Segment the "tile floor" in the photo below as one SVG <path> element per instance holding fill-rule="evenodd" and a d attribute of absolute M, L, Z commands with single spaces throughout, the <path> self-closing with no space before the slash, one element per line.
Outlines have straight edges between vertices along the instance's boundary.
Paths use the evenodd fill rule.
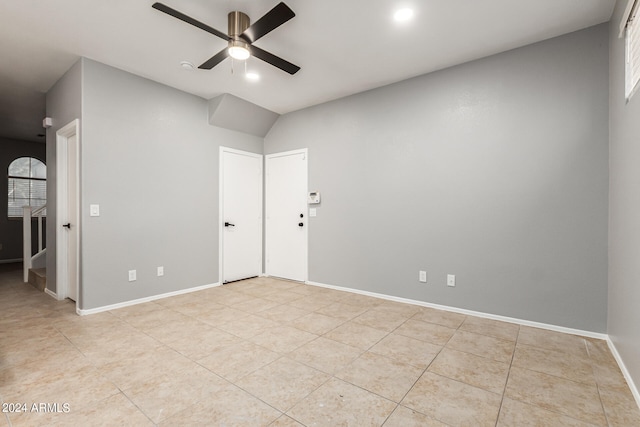
<path fill-rule="evenodd" d="M 85 317 L 76 316 L 71 302 L 59 302 L 21 282 L 19 270 L 0 273 L 0 394 L 4 409 L 14 411 L 0 414 L 0 426 L 92 426 L 97 425 L 236 426 L 640 426 L 640 412 L 605 342 L 268 278 L 260 278 Z M 49 404 L 48 410 L 31 412 L 33 402 Z M 28 411 L 19 414 L 11 404 L 26 404 Z"/>

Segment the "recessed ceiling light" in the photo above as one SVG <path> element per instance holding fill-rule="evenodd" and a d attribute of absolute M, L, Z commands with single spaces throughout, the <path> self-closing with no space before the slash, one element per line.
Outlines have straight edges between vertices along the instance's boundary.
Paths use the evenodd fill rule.
<path fill-rule="evenodd" d="M 398 22 L 405 22 L 413 18 L 414 13 L 412 9 L 408 8 L 398 9 L 394 14 L 394 20 Z"/>
<path fill-rule="evenodd" d="M 180 65 L 184 70 L 188 70 L 190 71 L 195 69 L 195 65 L 188 61 L 182 61 L 181 63 L 180 61 Z"/>
<path fill-rule="evenodd" d="M 258 81 L 260 78 L 259 74 L 258 74 L 254 72 L 247 72 L 245 75 L 248 80 L 253 81 Z"/>

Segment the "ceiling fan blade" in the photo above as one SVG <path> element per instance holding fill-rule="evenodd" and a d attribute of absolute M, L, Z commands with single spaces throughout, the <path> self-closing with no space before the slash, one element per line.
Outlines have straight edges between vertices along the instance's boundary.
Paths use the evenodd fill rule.
<path fill-rule="evenodd" d="M 295 14 L 285 3 L 281 2 L 243 32 L 240 37 L 249 43 L 253 43 L 254 42 L 294 17 Z"/>
<path fill-rule="evenodd" d="M 165 13 L 176 18 L 221 38 L 227 41 L 231 39 L 228 35 L 209 26 L 186 15 L 161 3 L 157 2 L 151 6 L 155 9 Z"/>
<path fill-rule="evenodd" d="M 292 75 L 299 71 L 301 68 L 285 60 L 274 55 L 255 46 L 251 45 L 250 44 L 249 49 L 252 55 Z"/>
<path fill-rule="evenodd" d="M 209 70 L 216 66 L 218 64 L 229 56 L 228 52 L 228 48 L 225 48 L 205 62 L 198 67 L 200 69 Z"/>

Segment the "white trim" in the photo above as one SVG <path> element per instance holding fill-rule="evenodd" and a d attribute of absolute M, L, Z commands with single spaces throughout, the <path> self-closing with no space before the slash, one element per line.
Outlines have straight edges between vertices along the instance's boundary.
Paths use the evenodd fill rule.
<path fill-rule="evenodd" d="M 195 287 L 156 295 L 109 305 L 85 310 L 77 308 L 76 311 L 81 316 L 99 313 L 144 303 L 166 298 L 180 295 L 199 291 L 215 287 L 220 286 L 220 283 L 214 283 Z"/>
<path fill-rule="evenodd" d="M 0 264 L 11 263 L 15 263 L 24 261 L 23 260 L 23 258 L 19 258 L 17 259 L 10 259 L 0 260 Z"/>
<path fill-rule="evenodd" d="M 59 298 L 57 294 L 56 293 L 52 291 L 45 287 L 44 292 L 52 297 L 57 300 L 62 300 L 62 298 Z"/>
<path fill-rule="evenodd" d="M 222 146 L 220 146 L 219 155 L 219 221 L 218 219 L 219 227 L 218 241 L 219 245 L 219 278 L 218 282 L 224 284 L 223 260 L 224 252 L 223 248 L 224 230 L 223 222 L 224 222 L 223 214 L 224 206 L 224 168 L 223 153 L 230 153 L 258 158 L 261 160 L 260 171 L 260 176 L 262 190 L 260 203 L 262 207 L 260 227 L 260 235 L 261 242 L 259 276 L 264 274 L 263 262 L 264 256 L 264 194 L 264 155 L 257 153 L 244 151 Z"/>
<path fill-rule="evenodd" d="M 627 4 L 626 6 L 619 25 L 619 34 L 618 38 L 622 38 L 625 34 L 626 27 L 634 4 L 636 0 L 627 0 Z"/>
<path fill-rule="evenodd" d="M 393 301 L 432 308 L 457 313 L 506 322 L 526 326 L 544 329 L 563 333 L 604 340 L 608 339 L 608 335 L 606 334 L 570 328 L 549 324 L 492 314 L 430 303 L 422 301 L 359 290 L 350 288 L 331 285 L 315 282 L 308 281 L 304 283 L 314 286 L 349 292 L 373 297 Z"/>
<path fill-rule="evenodd" d="M 68 249 L 67 234 L 62 232 L 62 226 L 67 214 L 66 210 L 68 205 L 67 192 L 68 148 L 68 139 L 76 135 L 76 174 L 76 196 L 78 200 L 77 207 L 78 211 L 80 210 L 79 176 L 80 172 L 80 121 L 76 119 L 56 131 L 56 224 L 56 287 L 59 300 L 65 299 L 68 295 L 68 284 L 67 259 L 66 254 Z M 77 222 L 76 245 L 78 252 L 76 256 L 78 260 L 76 263 L 78 270 L 76 273 L 77 282 L 76 299 L 80 301 L 79 247 L 81 218 L 79 212 L 76 213 Z M 79 301 L 76 301 L 76 308 L 80 306 Z"/>
<path fill-rule="evenodd" d="M 293 155 L 302 154 L 308 155 L 308 148 L 303 148 L 301 149 L 297 149 L 284 152 L 273 153 L 266 155 L 265 154 L 265 159 L 270 158 L 284 157 Z"/>
<path fill-rule="evenodd" d="M 218 234 L 219 258 L 218 273 L 219 271 L 218 283 L 224 283 L 223 276 L 223 235 L 224 231 L 223 226 L 223 169 L 224 162 L 223 157 L 224 150 L 227 147 L 220 146 L 219 153 L 219 186 L 218 190 L 219 196 L 218 204 L 219 208 L 218 221 Z"/>
<path fill-rule="evenodd" d="M 617 349 L 612 341 L 608 335 L 607 337 L 607 343 L 618 365 L 621 370 L 626 381 L 639 408 L 640 408 L 640 393 L 620 355 Z"/>
<path fill-rule="evenodd" d="M 633 55 L 640 47 L 640 27 L 638 10 L 640 6 L 640 0 L 632 0 L 632 6 L 626 22 L 624 31 L 625 37 L 625 92 L 627 104 L 635 93 L 640 85 L 640 80 L 638 74 L 640 72 L 639 68 L 640 54 Z"/>

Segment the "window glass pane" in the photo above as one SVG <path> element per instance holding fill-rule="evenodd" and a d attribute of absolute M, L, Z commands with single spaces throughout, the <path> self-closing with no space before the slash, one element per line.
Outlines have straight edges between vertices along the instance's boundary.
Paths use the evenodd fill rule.
<path fill-rule="evenodd" d="M 20 199 L 24 199 L 28 200 L 30 193 L 30 179 L 15 178 L 11 178 L 10 181 L 10 194 L 11 192 L 11 186 L 13 191 L 11 196 L 15 199 L 19 198 Z"/>
<path fill-rule="evenodd" d="M 34 180 L 33 179 L 30 183 L 31 187 L 31 198 L 34 199 L 46 199 L 46 181 Z"/>
<path fill-rule="evenodd" d="M 37 159 L 33 158 L 31 158 L 31 177 L 36 178 L 41 178 L 45 179 L 46 177 L 46 166 L 44 163 Z"/>
<path fill-rule="evenodd" d="M 23 157 L 15 160 L 11 163 L 8 169 L 8 208 L 7 212 L 9 217 L 23 217 L 23 206 L 30 206 L 35 209 L 46 204 L 46 165 L 41 161 L 37 159 L 28 157 Z"/>
<path fill-rule="evenodd" d="M 8 215 L 11 217 L 22 217 L 23 213 L 23 208 L 21 207 L 25 205 L 23 200 L 11 200 L 9 201 L 8 210 Z"/>
<path fill-rule="evenodd" d="M 28 177 L 30 176 L 30 159 L 32 158 L 26 157 L 15 159 L 9 166 L 8 174 L 11 176 Z"/>
<path fill-rule="evenodd" d="M 10 178 L 8 180 L 8 196 L 9 200 L 13 197 L 14 189 L 14 179 Z"/>
<path fill-rule="evenodd" d="M 22 216 L 23 212 L 23 206 L 28 206 L 30 201 L 29 196 L 30 190 L 29 179 L 20 179 L 10 178 L 8 181 L 8 216 Z"/>

